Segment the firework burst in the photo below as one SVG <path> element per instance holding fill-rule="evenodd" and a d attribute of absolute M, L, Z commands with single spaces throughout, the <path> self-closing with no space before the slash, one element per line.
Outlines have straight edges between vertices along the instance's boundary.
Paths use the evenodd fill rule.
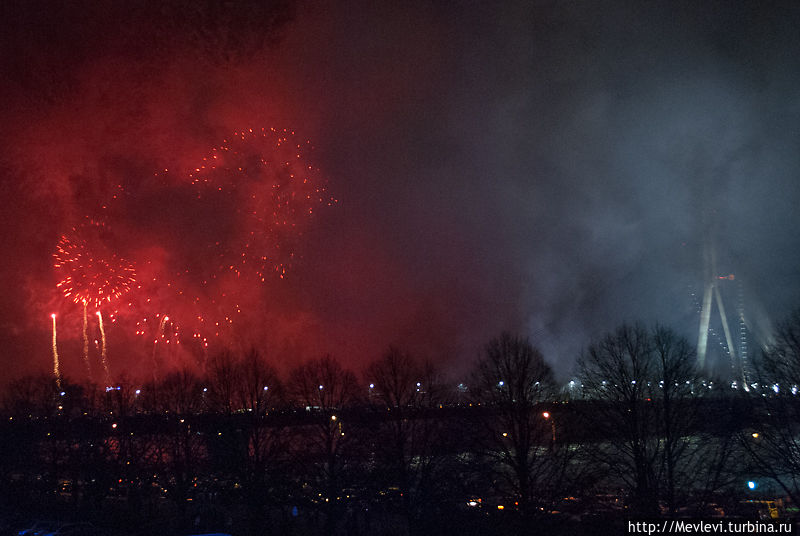
<path fill-rule="evenodd" d="M 236 132 L 208 154 L 200 163 L 187 174 L 190 182 L 197 187 L 197 200 L 210 200 L 217 205 L 230 206 L 236 217 L 223 240 L 210 235 L 214 240 L 204 247 L 213 252 L 217 261 L 216 272 L 232 272 L 238 277 L 251 274 L 263 282 L 271 273 L 283 278 L 296 256 L 298 242 L 317 207 L 334 205 L 338 201 L 330 196 L 319 171 L 311 162 L 309 156 L 313 148 L 310 141 L 298 138 L 293 131 L 261 128 Z"/>
<path fill-rule="evenodd" d="M 104 238 L 106 231 L 104 224 L 91 220 L 73 229 L 71 233 L 62 235 L 54 254 L 54 267 L 61 277 L 57 285 L 64 295 L 79 304 L 83 303 L 98 309 L 128 292 L 135 281 L 135 271 L 134 266 L 111 251 Z"/>
<path fill-rule="evenodd" d="M 313 149 L 309 141 L 300 139 L 290 130 L 250 129 L 235 133 L 201 157 L 194 167 L 156 172 L 153 179 L 117 186 L 95 213 L 100 215 L 95 219 L 88 218 L 60 238 L 53 256 L 55 271 L 58 277 L 57 290 L 83 308 L 83 357 L 87 374 L 91 377 L 90 331 L 99 330 L 95 346 L 106 382 L 109 377 L 108 337 L 134 336 L 138 343 L 124 346 L 122 353 L 140 351 L 150 355 L 154 371 L 186 360 L 203 364 L 214 342 L 228 344 L 245 337 L 247 312 L 260 307 L 263 296 L 254 292 L 255 284 L 284 278 L 301 254 L 302 237 L 319 208 L 338 203 L 328 192 L 324 178 L 309 158 Z M 111 336 L 109 326 L 119 320 L 119 326 Z M 137 260 L 135 266 L 121 255 Z M 114 344 L 115 353 L 122 346 Z"/>

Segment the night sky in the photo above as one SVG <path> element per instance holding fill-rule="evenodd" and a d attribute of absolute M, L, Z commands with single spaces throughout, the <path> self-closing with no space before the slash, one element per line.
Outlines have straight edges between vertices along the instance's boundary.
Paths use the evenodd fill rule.
<path fill-rule="evenodd" d="M 0 172 L 3 196 L 0 273 L 0 379 L 52 369 L 50 313 L 56 313 L 63 373 L 81 379 L 82 309 L 62 294 L 53 255 L 63 234 L 95 232 L 89 221 L 101 222 L 102 232 L 88 240 L 107 258 L 123 259 L 135 267 L 139 286 L 104 306 L 111 373 L 137 375 L 188 365 L 201 367 L 205 352 L 258 346 L 281 368 L 328 352 L 357 370 L 394 344 L 437 362 L 454 375 L 464 373 L 488 339 L 507 329 L 530 337 L 564 379 L 589 340 L 625 321 L 671 325 L 695 343 L 698 323 L 696 296 L 702 289 L 704 235 L 716 244 L 719 272 L 736 274 L 750 322 L 769 325 L 800 304 L 800 6 L 793 2 L 404 2 L 376 1 L 282 3 L 202 1 L 106 2 L 5 1 L 1 5 Z M 274 269 L 259 281 L 248 263 L 243 275 L 219 268 L 217 258 L 234 259 L 251 229 L 244 214 L 251 192 L 268 205 L 275 184 L 305 193 L 280 170 L 253 176 L 217 172 L 200 198 L 187 173 L 239 131 L 289 131 L 304 147 L 299 163 L 311 163 L 314 192 L 324 201 L 292 211 L 293 230 L 261 230 L 256 246 L 277 249 L 288 267 L 282 279 Z M 217 338 L 203 327 L 210 348 L 203 350 L 192 337 L 199 313 L 211 322 L 236 317 Z M 154 349 L 155 325 L 165 313 L 178 331 L 171 350 Z M 247 163 L 283 155 L 259 140 L 242 149 Z M 97 327 L 92 316 L 88 331 L 97 368 Z M 150 316 L 147 335 L 138 335 L 136 322 Z"/>

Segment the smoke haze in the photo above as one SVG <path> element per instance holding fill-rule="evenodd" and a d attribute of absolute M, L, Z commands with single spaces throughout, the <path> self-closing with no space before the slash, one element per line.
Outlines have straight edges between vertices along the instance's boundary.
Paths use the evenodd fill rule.
<path fill-rule="evenodd" d="M 800 302 L 799 165 L 800 10 L 792 3 L 662 2 L 533 2 L 489 3 L 301 2 L 296 4 L 208 1 L 161 4 L 6 2 L 2 10 L 2 188 L 3 192 L 0 333 L 5 378 L 50 368 L 50 313 L 59 312 L 62 369 L 69 375 L 81 375 L 81 312 L 58 291 L 52 256 L 61 235 L 99 213 L 118 194 L 112 225 L 120 255 L 135 262 L 139 278 L 175 271 L 177 251 L 186 270 L 208 265 L 207 250 L 192 248 L 214 234 L 224 239 L 235 225 L 236 207 L 221 202 L 205 212 L 194 210 L 178 170 L 189 169 L 234 132 L 247 128 L 289 128 L 315 146 L 310 157 L 338 204 L 320 207 L 305 222 L 287 278 L 270 277 L 262 284 L 226 276 L 207 288 L 191 277 L 184 286 L 217 303 L 206 314 L 224 316 L 233 302 L 214 298 L 225 293 L 242 311 L 223 343 L 239 349 L 258 344 L 280 366 L 329 352 L 357 370 L 394 343 L 438 362 L 453 374 L 462 373 L 488 340 L 504 329 L 530 336 L 563 378 L 588 340 L 624 321 L 667 324 L 695 341 L 698 319 L 695 294 L 702 291 L 702 248 L 704 235 L 715 241 L 721 274 L 736 273 L 753 323 L 779 319 Z M 134 314 L 121 316 L 109 330 L 109 356 L 114 372 L 147 373 L 152 345 L 128 346 Z M 160 311 L 197 312 L 157 283 L 147 289 Z M 163 368 L 186 359 L 177 353 L 161 353 Z"/>

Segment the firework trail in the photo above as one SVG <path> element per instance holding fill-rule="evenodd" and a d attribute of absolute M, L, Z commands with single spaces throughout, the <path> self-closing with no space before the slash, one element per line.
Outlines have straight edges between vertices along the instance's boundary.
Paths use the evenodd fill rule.
<path fill-rule="evenodd" d="M 51 313 L 52 323 L 52 342 L 53 364 L 53 369 L 55 378 L 59 389 L 61 388 L 61 380 L 59 364 L 59 357 L 57 349 L 57 342 L 56 319 L 56 315 Z"/>
<path fill-rule="evenodd" d="M 98 310 L 96 314 L 98 318 L 98 322 L 99 328 L 101 335 L 101 361 L 105 374 L 106 385 L 110 385 L 110 376 L 108 364 L 107 359 L 107 349 L 106 336 L 104 328 L 102 313 Z"/>
<path fill-rule="evenodd" d="M 88 322 L 87 306 L 87 302 L 83 300 L 83 359 L 87 369 L 87 377 L 91 379 L 91 366 L 89 356 Z"/>

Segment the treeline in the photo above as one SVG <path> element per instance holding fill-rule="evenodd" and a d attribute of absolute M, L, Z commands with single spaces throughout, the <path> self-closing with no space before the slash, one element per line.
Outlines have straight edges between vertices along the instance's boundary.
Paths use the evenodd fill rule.
<path fill-rule="evenodd" d="M 709 378 L 696 369 L 694 347 L 668 329 L 623 326 L 587 347 L 577 365 L 577 380 L 560 386 L 542 355 L 527 339 L 506 333 L 489 342 L 466 383 L 452 385 L 433 364 L 393 347 L 358 375 L 330 356 L 301 363 L 282 378 L 256 349 L 242 355 L 222 353 L 210 358 L 204 378 L 184 370 L 141 386 L 122 381 L 109 388 L 29 376 L 12 382 L 4 394 L 0 442 L 0 491 L 5 511 L 89 519 L 124 533 L 209 530 L 253 534 L 271 531 L 283 534 L 525 534 L 533 524 L 552 533 L 571 533 L 579 527 L 637 516 L 674 515 L 753 515 L 757 506 L 782 507 L 780 514 L 791 515 L 800 497 L 800 413 L 796 395 L 800 377 L 800 311 L 783 324 L 757 367 L 731 389 L 731 381 Z"/>

